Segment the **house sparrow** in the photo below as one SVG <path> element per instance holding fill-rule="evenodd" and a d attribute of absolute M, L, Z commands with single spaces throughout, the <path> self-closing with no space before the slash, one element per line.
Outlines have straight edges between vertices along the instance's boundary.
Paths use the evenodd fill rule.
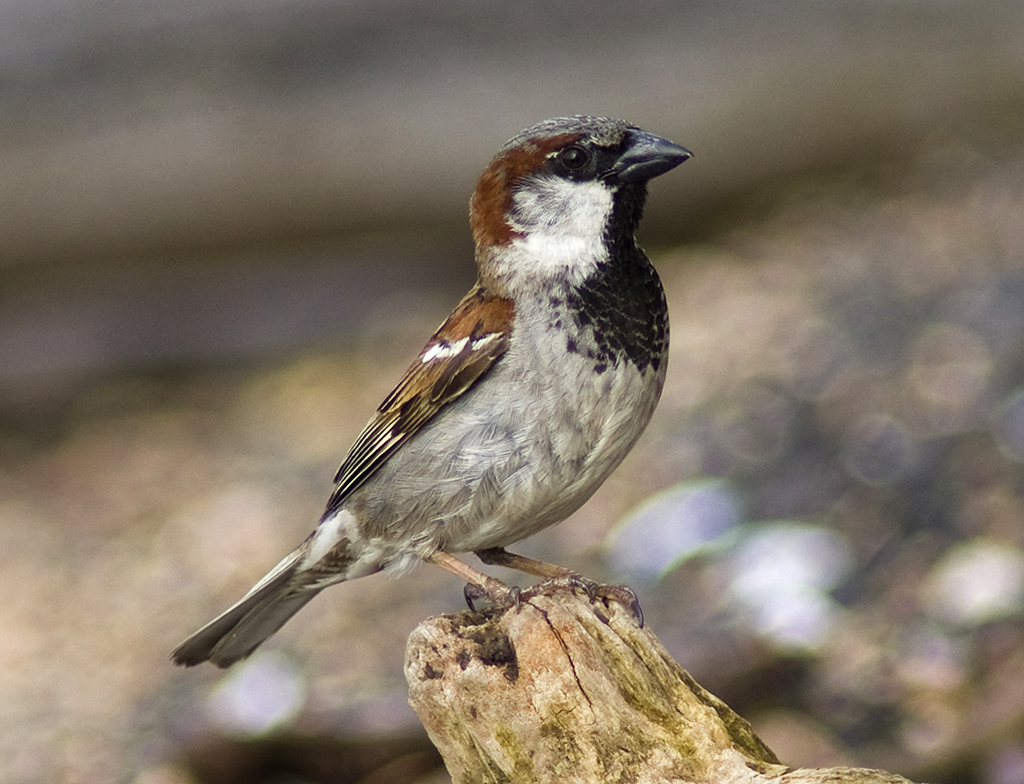
<path fill-rule="evenodd" d="M 504 145 L 481 175 L 469 205 L 479 280 L 435 333 L 371 419 L 337 472 L 334 489 L 318 527 L 235 605 L 180 644 L 171 655 L 175 664 L 194 665 L 207 660 L 224 668 L 248 656 L 321 590 L 332 584 L 382 571 L 401 574 L 423 560 L 444 567 L 495 600 L 517 599 L 519 593 L 450 555 L 473 551 L 486 563 L 509 566 L 548 579 L 582 580 L 572 571 L 507 552 L 502 548 L 563 520 L 587 501 L 632 448 L 652 416 L 665 380 L 668 339 L 667 308 L 659 276 L 633 237 L 646 199 L 648 180 L 669 171 L 692 155 L 684 148 L 616 119 L 576 116 L 545 121 L 521 132 Z"/>

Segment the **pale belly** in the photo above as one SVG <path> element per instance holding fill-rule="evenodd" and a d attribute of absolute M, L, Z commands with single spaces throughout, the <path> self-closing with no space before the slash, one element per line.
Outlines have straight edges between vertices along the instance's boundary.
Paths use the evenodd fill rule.
<path fill-rule="evenodd" d="M 642 374 L 629 362 L 597 374 L 592 362 L 573 352 L 549 357 L 522 342 L 493 367 L 483 383 L 446 408 L 384 464 L 365 486 L 355 491 L 343 505 L 363 522 L 355 537 L 382 555 L 382 566 L 397 566 L 413 555 L 423 557 L 440 548 L 455 553 L 509 545 L 562 520 L 581 506 L 624 458 L 650 420 L 662 387 L 665 363 Z"/>

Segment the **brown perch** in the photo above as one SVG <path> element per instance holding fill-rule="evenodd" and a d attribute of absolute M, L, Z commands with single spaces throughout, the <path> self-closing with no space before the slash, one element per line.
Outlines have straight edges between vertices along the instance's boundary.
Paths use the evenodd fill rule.
<path fill-rule="evenodd" d="M 749 723 L 704 689 L 672 659 L 651 631 L 639 628 L 631 611 L 620 606 L 589 602 L 584 595 L 564 590 L 531 598 L 518 609 L 469 612 L 427 619 L 412 633 L 408 643 L 405 667 L 412 705 L 444 759 L 455 784 L 547 784 L 691 782 L 714 784 L 743 781 L 752 784 L 909 784 L 905 778 L 880 771 L 853 768 L 795 769 L 784 766 L 753 731 Z"/>

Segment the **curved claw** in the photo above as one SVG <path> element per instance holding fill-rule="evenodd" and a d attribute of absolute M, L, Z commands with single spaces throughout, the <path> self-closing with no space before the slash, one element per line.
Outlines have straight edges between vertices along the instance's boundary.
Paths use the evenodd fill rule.
<path fill-rule="evenodd" d="M 600 589 L 600 585 L 594 581 L 583 577 L 582 575 L 572 575 L 567 578 L 570 585 L 584 591 L 588 597 L 592 603 L 597 597 Z"/>
<path fill-rule="evenodd" d="M 520 608 L 523 600 L 523 591 L 517 586 L 509 587 L 502 585 L 502 593 L 491 592 L 482 586 L 471 583 L 466 583 L 463 590 L 464 598 L 469 609 L 475 613 L 478 609 L 476 605 L 477 600 L 486 599 L 495 607 L 514 606 L 517 612 Z"/>
<path fill-rule="evenodd" d="M 520 611 L 521 607 L 523 591 L 518 586 L 510 586 L 509 593 L 511 601 L 514 606 L 517 613 Z"/>
<path fill-rule="evenodd" d="M 635 593 L 627 586 L 617 586 L 623 589 L 633 598 L 627 605 L 631 611 L 640 629 L 644 628 L 645 619 L 643 611 L 640 605 L 639 600 Z"/>
<path fill-rule="evenodd" d="M 645 622 L 644 614 L 642 608 L 639 603 L 638 599 L 633 602 L 631 608 L 640 629 L 644 628 Z"/>
<path fill-rule="evenodd" d="M 591 602 L 601 599 L 614 601 L 629 608 L 639 627 L 643 629 L 645 622 L 644 615 L 637 596 L 634 591 L 625 585 L 603 585 L 573 572 L 564 576 L 549 579 L 524 589 L 515 586 L 507 587 L 507 593 L 497 595 L 478 585 L 467 583 L 464 587 L 464 597 L 470 611 L 477 611 L 476 600 L 487 598 L 495 607 L 510 606 L 518 612 L 524 602 L 535 596 L 561 589 L 582 590 Z"/>
<path fill-rule="evenodd" d="M 618 585 L 603 585 L 598 587 L 598 593 L 606 599 L 611 599 L 630 609 L 640 629 L 644 627 L 644 615 L 637 596 L 633 590 L 625 585 L 620 584 Z"/>
<path fill-rule="evenodd" d="M 466 603 L 470 611 L 475 612 L 477 608 L 473 602 L 477 599 L 483 598 L 485 594 L 480 587 L 470 583 L 465 583 L 463 592 Z"/>
<path fill-rule="evenodd" d="M 625 585 L 603 585 L 575 573 L 571 573 L 536 584 L 522 591 L 513 588 L 516 593 L 515 601 L 518 609 L 519 601 L 561 589 L 579 589 L 584 591 L 590 601 L 594 603 L 598 598 L 617 602 L 630 610 L 640 628 L 644 628 L 645 618 L 637 596 L 634 591 Z"/>

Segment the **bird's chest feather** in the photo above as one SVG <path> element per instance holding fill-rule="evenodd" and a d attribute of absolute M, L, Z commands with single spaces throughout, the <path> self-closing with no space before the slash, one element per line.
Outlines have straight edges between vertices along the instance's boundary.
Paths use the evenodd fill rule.
<path fill-rule="evenodd" d="M 419 529 L 424 551 L 439 546 L 457 552 L 506 545 L 565 518 L 586 501 L 627 454 L 651 418 L 664 382 L 667 325 L 660 285 L 654 275 L 643 288 L 600 285 L 594 291 L 567 286 L 519 300 L 508 351 L 473 388 L 449 405 L 380 469 L 379 479 L 353 494 L 353 503 L 363 509 L 364 535 L 389 539 L 411 528 Z"/>
<path fill-rule="evenodd" d="M 647 424 L 660 395 L 665 373 L 668 329 L 667 316 L 660 284 L 652 269 L 639 280 L 601 276 L 589 285 L 554 289 L 523 308 L 512 342 L 505 371 L 510 378 L 510 393 L 529 403 L 517 412 L 528 442 L 550 445 L 555 469 L 598 473 L 602 478 L 620 461 Z"/>

